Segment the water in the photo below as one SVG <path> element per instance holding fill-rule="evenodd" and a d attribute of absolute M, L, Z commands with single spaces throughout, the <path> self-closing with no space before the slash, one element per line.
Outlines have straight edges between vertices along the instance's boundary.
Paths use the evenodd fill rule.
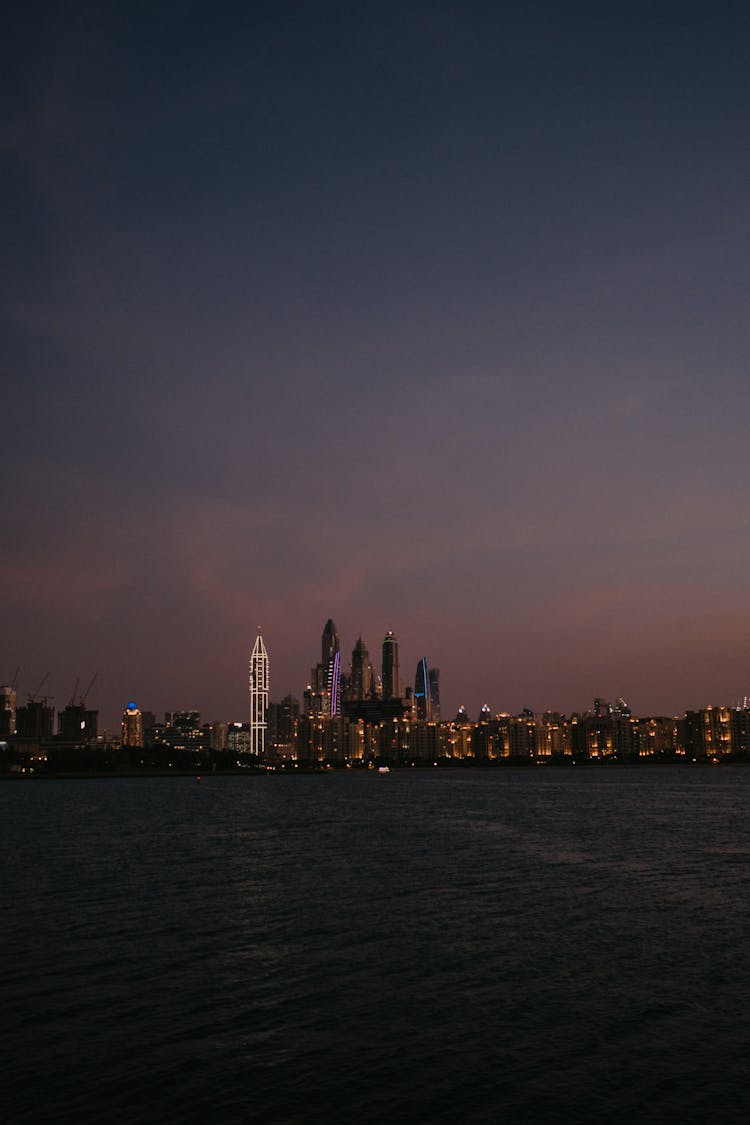
<path fill-rule="evenodd" d="M 0 1031 L 3 1100 L 7 1122 L 499 1122 L 745 1122 L 750 1119 L 748 906 L 750 769 L 651 768 L 618 771 L 471 770 L 229 778 L 36 781 L 0 784 L 3 837 L 3 977 Z"/>

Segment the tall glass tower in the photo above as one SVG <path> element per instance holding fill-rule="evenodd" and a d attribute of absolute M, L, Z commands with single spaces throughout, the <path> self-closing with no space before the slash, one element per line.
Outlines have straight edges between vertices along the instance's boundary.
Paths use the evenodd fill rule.
<path fill-rule="evenodd" d="M 417 666 L 415 678 L 414 695 L 416 707 L 416 718 L 422 720 L 431 720 L 432 714 L 430 689 L 431 687 L 426 658 L 422 657 Z"/>
<path fill-rule="evenodd" d="M 322 636 L 322 664 L 324 680 L 323 685 L 328 694 L 328 715 L 333 716 L 338 715 L 340 711 L 340 679 L 341 673 L 339 636 L 335 624 L 332 619 L 328 619 L 324 628 Z"/>
<path fill-rule="evenodd" d="M 430 705 L 431 712 L 430 717 L 432 721 L 439 722 L 441 718 L 440 703 L 439 668 L 429 668 L 428 673 L 428 678 Z"/>
<path fill-rule="evenodd" d="M 268 718 L 269 690 L 269 659 L 263 639 L 259 631 L 252 650 L 249 667 L 250 719 L 250 751 L 255 757 L 264 758 L 266 751 L 266 741 Z"/>
<path fill-rule="evenodd" d="M 326 668 L 331 664 L 336 654 L 340 649 L 339 636 L 334 621 L 329 618 L 325 624 L 322 636 L 322 663 Z"/>
<path fill-rule="evenodd" d="M 360 635 L 352 653 L 351 678 L 351 697 L 356 700 L 364 700 L 371 698 L 372 688 L 372 669 L 367 649 Z"/>
<path fill-rule="evenodd" d="M 398 643 L 393 631 L 389 630 L 384 639 L 382 649 L 382 684 L 384 701 L 400 699 L 400 683 Z"/>

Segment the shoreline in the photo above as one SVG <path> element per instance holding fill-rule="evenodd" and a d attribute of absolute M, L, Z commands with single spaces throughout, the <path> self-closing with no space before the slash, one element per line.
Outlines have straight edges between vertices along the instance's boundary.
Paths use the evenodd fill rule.
<path fill-rule="evenodd" d="M 379 775 L 377 768 L 321 763 L 316 765 L 278 766 L 218 770 L 151 769 L 112 771 L 105 770 L 9 772 L 0 773 L 0 782 L 15 782 L 53 780 L 117 780 L 183 778 L 194 778 L 197 782 L 224 777 L 241 777 L 252 778 L 274 776 L 294 777 L 316 775 L 336 775 L 350 773 Z M 716 761 L 712 759 L 685 760 L 599 761 L 554 761 L 537 759 L 530 761 L 504 761 L 477 763 L 464 761 L 444 762 L 434 765 L 423 763 L 387 763 L 391 773 L 463 772 L 468 771 L 494 773 L 505 770 L 526 771 L 540 767 L 550 770 L 602 771 L 664 768 L 693 769 L 746 767 L 750 762 L 745 758 L 729 758 Z"/>

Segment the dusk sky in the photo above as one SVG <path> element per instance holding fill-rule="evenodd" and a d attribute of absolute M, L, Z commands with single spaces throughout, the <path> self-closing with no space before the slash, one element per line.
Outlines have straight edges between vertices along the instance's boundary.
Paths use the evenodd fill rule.
<path fill-rule="evenodd" d="M 750 695 L 748 462 L 749 370 L 750 9 L 743 3 L 188 3 L 17 4 L 3 33 L 2 194 L 2 424 L 5 477 L 0 596 L 0 683 L 20 665 L 20 703 L 46 672 L 58 708 L 97 671 L 90 700 L 111 730 L 129 698 L 152 710 L 199 707 L 205 718 L 247 719 L 247 658 L 260 622 L 271 660 L 271 698 L 303 694 L 328 616 L 339 626 L 345 669 L 360 632 L 377 666 L 385 631 L 397 633 L 406 683 L 422 655 L 440 668 L 443 710 L 584 710 L 596 695 L 625 698 L 638 715 L 671 713 Z"/>

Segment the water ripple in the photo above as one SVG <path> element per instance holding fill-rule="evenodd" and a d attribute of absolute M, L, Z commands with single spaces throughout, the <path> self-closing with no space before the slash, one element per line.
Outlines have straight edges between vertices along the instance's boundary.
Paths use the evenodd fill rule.
<path fill-rule="evenodd" d="M 391 773 L 386 783 L 365 775 L 299 778 L 206 778 L 200 788 L 184 779 L 56 782 L 0 785 L 0 811 L 5 829 L 3 1005 L 0 1009 L 7 1121 L 14 1122 L 345 1122 L 358 1121 L 513 1122 L 744 1122 L 750 1115 L 746 1055 L 749 1019 L 746 879 L 750 772 L 665 769 L 598 773 Z"/>

